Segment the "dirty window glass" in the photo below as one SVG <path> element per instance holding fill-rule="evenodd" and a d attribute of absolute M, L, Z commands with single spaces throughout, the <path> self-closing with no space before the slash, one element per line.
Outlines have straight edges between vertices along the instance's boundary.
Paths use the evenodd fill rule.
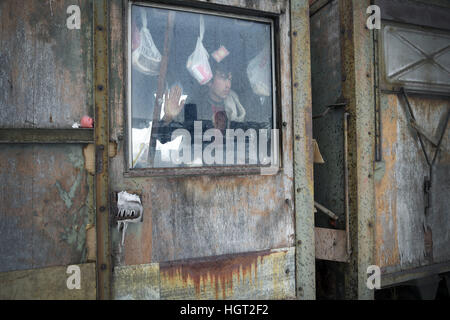
<path fill-rule="evenodd" d="M 274 123 L 273 108 L 274 104 L 272 48 L 272 27 L 270 21 L 260 21 L 167 9 L 132 4 L 130 12 L 129 39 L 129 90 L 130 168 L 154 168 L 253 165 L 269 166 L 273 160 Z"/>
<path fill-rule="evenodd" d="M 408 88 L 426 90 L 436 90 L 449 92 L 450 86 L 450 34 L 446 33 L 417 28 L 392 25 L 384 25 L 383 37 L 385 68 L 386 79 L 389 83 L 400 84 Z"/>

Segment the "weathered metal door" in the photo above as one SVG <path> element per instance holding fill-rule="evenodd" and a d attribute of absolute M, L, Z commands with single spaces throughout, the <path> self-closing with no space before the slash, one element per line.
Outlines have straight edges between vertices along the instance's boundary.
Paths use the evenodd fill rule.
<path fill-rule="evenodd" d="M 300 1 L 294 5 L 295 20 L 294 45 L 298 48 L 294 61 L 304 60 L 291 69 L 290 30 L 290 4 L 286 1 L 200 1 L 174 6 L 152 2 L 138 3 L 117 0 L 109 2 L 110 31 L 109 54 L 110 140 L 115 149 L 109 164 L 111 253 L 113 257 L 112 293 L 114 299 L 172 299 L 183 298 L 218 299 L 271 298 L 282 299 L 300 297 L 314 298 L 313 250 L 307 258 L 307 252 L 312 249 L 312 214 L 311 169 L 308 127 L 309 105 L 309 46 L 308 9 L 307 1 Z M 151 136 L 164 130 L 164 124 L 150 132 L 144 123 L 161 119 L 159 107 L 167 113 L 168 107 L 160 101 L 169 99 L 167 94 L 173 83 L 180 83 L 184 93 L 197 84 L 186 69 L 186 61 L 194 49 L 198 34 L 216 62 L 210 60 L 213 74 L 215 64 L 224 64 L 215 55 L 233 56 L 231 88 L 244 101 L 244 82 L 251 78 L 250 71 L 239 69 L 241 65 L 250 68 L 251 61 L 266 46 L 272 68 L 267 69 L 271 84 L 266 93 L 258 91 L 260 98 L 271 97 L 273 122 L 269 128 L 279 129 L 279 138 L 275 137 L 275 153 L 280 155 L 280 161 L 267 172 L 256 166 L 204 166 L 200 164 L 177 167 L 164 163 L 162 138 L 155 142 Z M 295 245 L 295 215 L 293 123 L 297 128 L 295 141 L 298 149 L 298 198 L 297 209 L 308 218 L 300 229 L 305 238 L 303 260 L 310 273 L 303 275 L 305 280 L 296 288 Z M 125 227 L 127 204 L 117 204 L 120 191 L 137 195 L 143 208 L 142 219 Z M 264 111 L 242 101 L 247 119 L 257 119 Z M 260 30 L 265 40 L 258 45 L 245 32 Z M 156 67 L 143 58 L 144 37 L 148 47 L 147 57 L 153 55 Z M 295 95 L 297 119 L 293 121 L 292 88 Z M 297 76 L 293 89 L 290 84 L 293 72 Z M 154 44 L 160 56 L 152 50 Z M 174 65 L 180 62 L 174 75 Z"/>

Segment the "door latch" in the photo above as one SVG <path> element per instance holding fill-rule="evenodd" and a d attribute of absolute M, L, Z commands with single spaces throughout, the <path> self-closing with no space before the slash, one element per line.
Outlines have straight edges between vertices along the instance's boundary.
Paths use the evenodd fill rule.
<path fill-rule="evenodd" d="M 140 199 L 138 195 L 128 193 L 125 191 L 123 191 L 119 193 L 118 192 L 117 209 L 115 217 L 117 223 L 118 231 L 122 233 L 122 237 L 121 244 L 123 247 L 124 243 L 125 235 L 128 223 L 135 223 L 143 221 L 143 207 Z"/>

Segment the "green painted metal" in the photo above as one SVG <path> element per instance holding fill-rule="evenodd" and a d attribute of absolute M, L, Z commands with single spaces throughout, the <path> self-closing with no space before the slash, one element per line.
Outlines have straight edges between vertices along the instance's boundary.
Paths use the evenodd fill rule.
<path fill-rule="evenodd" d="M 108 177 L 109 125 L 108 98 L 108 70 L 109 66 L 108 51 L 108 34 L 109 30 L 108 15 L 108 0 L 94 0 L 94 91 L 95 113 L 95 134 L 96 156 L 96 215 L 97 237 L 97 299 L 110 299 L 111 295 L 111 286 L 112 268 L 109 229 L 109 208 Z"/>
<path fill-rule="evenodd" d="M 291 44 L 292 66 L 293 119 L 294 135 L 294 168 L 295 190 L 295 224 L 296 246 L 296 290 L 298 299 L 315 299 L 316 295 L 315 288 L 315 245 L 314 222 L 314 202 L 313 169 L 312 126 L 311 76 L 310 67 L 310 36 L 309 13 L 309 2 L 305 0 L 293 0 L 291 4 Z"/>

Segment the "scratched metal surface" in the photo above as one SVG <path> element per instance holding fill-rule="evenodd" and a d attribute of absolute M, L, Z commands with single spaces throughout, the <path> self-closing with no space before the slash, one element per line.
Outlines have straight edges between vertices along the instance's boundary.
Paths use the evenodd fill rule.
<path fill-rule="evenodd" d="M 377 205 L 375 262 L 387 272 L 394 272 L 437 263 L 450 261 L 450 233 L 450 197 L 450 131 L 447 127 L 442 144 L 444 151 L 440 152 L 436 161 L 434 173 L 435 182 L 432 189 L 432 210 L 429 215 L 425 217 L 423 184 L 425 176 L 430 176 L 422 150 L 414 132 L 408 125 L 405 110 L 405 101 L 397 95 L 382 95 L 381 103 L 382 131 L 382 162 L 377 164 L 376 176 L 376 201 Z M 444 116 L 450 108 L 450 101 L 445 98 L 436 98 L 424 96 L 411 95 L 409 99 L 418 124 L 433 137 L 437 137 L 442 130 L 442 121 Z M 434 150 L 427 141 L 424 141 L 428 154 L 433 154 Z M 426 254 L 426 243 L 432 247 L 432 256 Z M 431 227 L 431 233 L 424 233 L 424 225 Z"/>
<path fill-rule="evenodd" d="M 0 128 L 69 128 L 85 114 L 93 116 L 92 91 L 92 1 L 76 1 L 66 0 L 56 1 L 26 0 L 1 0 L 0 5 L 0 93 Z M 66 12 L 68 5 L 79 4 L 81 11 L 81 30 L 69 30 L 66 25 L 66 20 L 69 16 Z"/>
<path fill-rule="evenodd" d="M 6 272 L 0 273 L 0 300 L 96 300 L 96 275 L 94 263 L 76 265 L 80 268 L 80 288 L 71 290 L 67 288 L 67 282 L 69 275 L 67 273 L 67 266 L 61 266 L 26 270 Z"/>
<path fill-rule="evenodd" d="M 116 265 L 131 265 L 239 253 L 292 246 L 294 239 L 293 177 L 292 142 L 292 128 L 288 126 L 280 132 L 284 140 L 282 156 L 283 168 L 276 176 L 243 175 L 239 176 L 207 176 L 166 178 L 162 177 L 146 177 L 128 178 L 124 177 L 124 147 L 126 126 L 124 117 L 125 95 L 124 89 L 126 69 L 123 63 L 123 31 L 122 27 L 123 1 L 111 1 L 110 17 L 112 29 L 110 43 L 111 54 L 110 85 L 111 117 L 111 139 L 118 142 L 118 153 L 110 162 L 110 179 L 111 191 L 127 190 L 141 193 L 144 209 L 144 221 L 139 224 L 130 224 L 127 230 L 124 249 L 119 246 L 120 236 L 115 225 L 111 228 L 112 244 Z M 285 50 L 281 57 L 282 120 L 291 123 L 291 109 L 289 52 Z M 283 7 L 286 1 L 226 1 L 232 4 L 275 12 L 281 3 Z M 289 8 L 285 8 L 287 13 L 281 18 L 281 47 L 289 48 Z M 224 4 L 225 1 L 211 1 Z"/>
<path fill-rule="evenodd" d="M 87 261 L 86 228 L 89 224 L 94 224 L 93 192 L 93 179 L 84 168 L 83 146 L 77 145 L 60 146 L 54 145 L 3 145 L 0 149 L 0 182 L 0 240 L 3 244 L 0 248 L 0 272 L 30 269 L 71 264 L 79 264 Z"/>
<path fill-rule="evenodd" d="M 147 264 L 119 267 L 115 267 L 113 273 L 113 286 L 112 295 L 114 300 L 160 300 L 160 272 L 158 263 L 153 263 L 151 264 Z"/>

